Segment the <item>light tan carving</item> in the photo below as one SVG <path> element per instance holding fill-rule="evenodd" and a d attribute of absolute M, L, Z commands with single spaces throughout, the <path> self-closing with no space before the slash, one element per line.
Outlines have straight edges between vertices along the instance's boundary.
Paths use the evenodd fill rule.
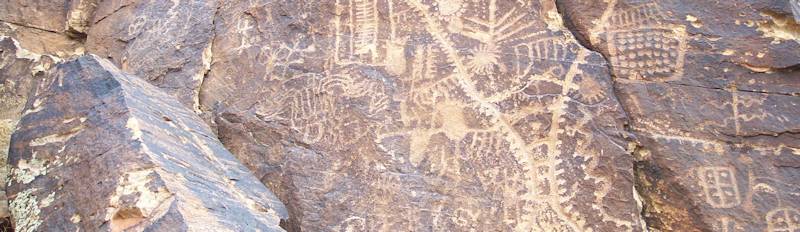
<path fill-rule="evenodd" d="M 741 201 L 734 169 L 731 167 L 702 167 L 698 169 L 699 185 L 702 187 L 707 203 L 713 207 L 718 208 L 731 208 L 739 205 Z"/>
<path fill-rule="evenodd" d="M 366 221 L 364 218 L 356 216 L 352 216 L 343 221 L 336 231 L 345 232 L 349 232 L 366 231 L 367 227 L 366 226 Z"/>
<path fill-rule="evenodd" d="M 800 213 L 797 209 L 786 207 L 782 207 L 771 210 L 766 214 L 767 229 L 768 232 L 795 232 L 800 230 Z"/>
<path fill-rule="evenodd" d="M 324 38 L 308 38 L 304 43 L 310 55 L 300 57 L 324 63 L 313 67 L 320 73 L 296 72 L 289 67 L 301 51 L 294 45 L 270 45 L 259 53 L 259 63 L 264 64 L 266 76 L 263 81 L 279 87 L 262 91 L 268 94 L 252 108 L 261 120 L 288 125 L 297 140 L 329 156 L 357 157 L 380 172 L 391 184 L 364 187 L 391 192 L 411 181 L 457 181 L 459 185 L 452 188 L 482 188 L 465 194 L 492 194 L 488 196 L 443 196 L 444 200 L 420 207 L 398 209 L 410 218 L 431 218 L 438 222 L 478 228 L 489 218 L 502 220 L 505 229 L 523 231 L 586 231 L 598 227 L 588 220 L 601 219 L 603 225 L 626 230 L 634 230 L 633 216 L 610 212 L 605 205 L 614 180 L 606 176 L 603 161 L 611 151 L 588 146 L 596 141 L 606 142 L 593 136 L 593 120 L 607 98 L 608 83 L 583 72 L 593 54 L 579 45 L 555 18 L 554 5 L 544 7 L 538 1 L 472 0 L 337 0 L 329 29 L 331 34 Z M 410 230 L 419 229 L 400 219 L 391 218 L 392 213 L 381 212 L 367 218 L 344 220 L 335 230 L 360 229 Z M 387 205 L 394 204 L 393 200 L 410 198 L 404 192 L 381 200 Z M 456 207 L 467 199 L 479 199 L 463 209 Z M 490 204 L 492 212 L 474 211 Z M 312 46 L 335 51 L 311 51 Z M 548 15 L 538 15 L 538 11 L 549 11 Z M 600 189 L 590 193 L 582 188 Z M 548 23 L 542 22 L 541 17 L 549 17 Z M 372 178 L 370 173 L 357 178 Z M 318 45 L 314 41 L 331 41 Z M 428 192 L 412 192 L 416 194 L 432 194 Z"/>
<path fill-rule="evenodd" d="M 363 62 L 370 63 L 378 61 L 378 30 L 379 24 L 377 4 L 377 0 L 336 0 L 336 10 L 334 22 L 336 36 L 335 43 L 335 58 L 337 63 L 358 62 Z"/>
<path fill-rule="evenodd" d="M 646 3 L 615 13 L 609 17 L 605 31 L 607 40 L 610 61 L 616 72 L 622 77 L 633 79 L 657 80 L 664 81 L 682 78 L 687 38 L 685 26 L 676 24 L 668 24 L 666 18 L 657 3 Z"/>
<path fill-rule="evenodd" d="M 242 17 L 237 20 L 235 32 L 240 35 L 241 35 L 240 39 L 240 43 L 238 47 L 234 48 L 238 55 L 241 55 L 244 50 L 248 48 L 254 46 L 252 41 L 253 37 L 249 32 L 254 29 L 254 25 L 255 23 L 253 18 L 249 17 Z"/>
<path fill-rule="evenodd" d="M 716 221 L 713 226 L 714 227 L 714 231 L 723 232 L 732 232 L 741 231 L 739 230 L 738 230 L 736 221 L 732 218 L 723 216 Z"/>

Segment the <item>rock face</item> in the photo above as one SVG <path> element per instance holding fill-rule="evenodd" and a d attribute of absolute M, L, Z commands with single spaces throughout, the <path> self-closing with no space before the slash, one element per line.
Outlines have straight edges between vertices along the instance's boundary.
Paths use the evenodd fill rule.
<path fill-rule="evenodd" d="M 624 113 L 613 93 L 611 79 L 602 56 L 581 46 L 563 25 L 554 1 L 425 1 L 416 0 L 286 1 L 220 3 L 212 52 L 214 61 L 200 94 L 202 107 L 213 113 L 221 141 L 272 188 L 288 206 L 294 227 L 307 231 L 412 231 L 441 230 L 464 231 L 608 231 L 643 230 L 634 190 L 633 159 L 626 151 Z"/>
<path fill-rule="evenodd" d="M 16 125 L 20 118 L 27 98 L 27 94 L 36 86 L 39 81 L 43 80 L 44 73 L 54 61 L 53 57 L 35 54 L 19 47 L 18 42 L 8 37 L 0 37 L 0 163 L 7 164 L 8 149 L 11 135 Z M 6 199 L 5 188 L 0 192 L 0 218 L 5 218 L 10 216 Z M 0 184 L 6 186 L 7 169 L 5 164 L 0 167 Z"/>
<path fill-rule="evenodd" d="M 42 30 L 35 28 L 0 22 L 0 36 L 11 37 L 18 41 L 21 48 L 28 50 L 33 53 L 51 55 L 64 58 L 74 55 L 83 53 L 83 45 L 78 41 L 71 38 L 65 34 Z"/>
<path fill-rule="evenodd" d="M 19 25 L 23 25 L 48 31 L 58 32 L 65 30 L 65 21 L 68 10 L 67 6 L 70 2 L 67 0 L 36 0 L 28 1 L 14 0 L 5 2 L 0 8 L 0 20 Z"/>
<path fill-rule="evenodd" d="M 124 70 L 146 79 L 169 94 L 175 96 L 189 108 L 198 109 L 197 93 L 211 61 L 208 53 L 211 47 L 211 41 L 214 31 L 212 25 L 217 5 L 217 1 L 171 1 L 110 0 L 98 2 L 87 37 L 86 46 L 88 52 L 107 57 Z"/>
<path fill-rule="evenodd" d="M 185 108 L 178 102 L 137 77 L 122 73 L 110 63 L 95 56 L 84 56 L 75 60 L 58 65 L 46 81 L 36 87 L 26 105 L 24 115 L 12 137 L 9 161 L 12 168 L 9 188 L 10 204 L 17 231 L 120 231 L 130 229 L 138 231 L 186 230 L 233 231 L 253 230 L 268 231 L 283 231 L 278 225 L 280 218 L 286 218 L 285 208 L 270 191 L 266 188 L 215 139 L 206 125 L 191 111 Z"/>
<path fill-rule="evenodd" d="M 689 0 L 335 0 L 168 1 L 104 0 L 39 1 L 11 0 L 0 7 L 0 34 L 13 37 L 30 52 L 66 57 L 86 51 L 108 58 L 111 62 L 153 84 L 202 117 L 229 150 L 284 202 L 290 218 L 283 225 L 290 231 L 794 231 L 800 230 L 800 51 L 800 28 L 788 0 L 693 1 Z M 43 68 L 32 58 L 24 59 L 4 53 L 0 62 L 0 81 L 7 80 L 0 92 L 20 103 L 34 82 L 17 82 Z M 60 135 L 71 135 L 70 126 L 86 125 L 120 131 L 118 121 L 98 122 L 85 115 L 86 122 L 51 123 Z M 103 191 L 138 180 L 94 159 L 79 165 L 95 165 L 115 177 Z M 95 142 L 100 149 L 128 149 L 145 154 L 121 133 L 108 134 L 113 140 Z M 47 200 L 59 182 L 46 180 L 34 195 L 37 204 Z M 125 95 L 140 105 L 113 104 L 116 108 L 145 110 L 155 99 Z M 205 176 L 229 175 L 216 166 L 189 162 Z M 201 127 L 196 118 L 166 121 L 150 119 L 162 126 L 179 121 Z M 156 167 L 192 157 L 163 160 L 148 152 Z M 168 173 L 155 174 L 168 186 L 181 186 Z M 38 179 L 72 176 L 47 169 Z M 17 117 L 19 108 L 3 108 L 2 119 Z M 165 136 L 179 132 L 153 129 L 144 136 Z M 113 220 L 114 210 L 91 220 Z M 101 86 L 82 86 L 84 93 L 108 88 Z M 59 143 L 37 149 L 60 150 Z M 47 156 L 53 164 L 65 156 Z M 63 186 L 95 186 L 89 182 Z M 110 199 L 91 206 L 106 207 Z M 149 148 L 158 142 L 141 140 Z M 68 117 L 59 113 L 40 117 Z M 126 148 L 111 147 L 115 140 Z M 38 227 L 57 226 L 48 221 Z M 45 95 L 58 89 L 37 91 Z M 67 208 L 42 208 L 48 212 Z M 200 140 L 214 135 L 203 132 Z M 124 113 L 120 118 L 137 118 Z"/>
<path fill-rule="evenodd" d="M 21 43 L 25 49 L 41 54 L 50 54 L 57 55 L 62 57 L 82 53 L 83 49 L 80 40 L 84 35 L 89 20 L 93 12 L 94 0 L 9 0 L 0 5 L 0 35 L 12 36 Z"/>
<path fill-rule="evenodd" d="M 602 53 L 610 62 L 619 98 L 630 115 L 631 127 L 639 147 L 636 152 L 638 177 L 645 200 L 645 213 L 649 227 L 669 231 L 800 231 L 800 110 L 800 26 L 792 17 L 789 1 L 637 1 L 619 0 L 610 2 L 566 0 L 559 5 L 586 45 Z"/>
<path fill-rule="evenodd" d="M 33 28 L 54 33 L 63 33 L 72 36 L 79 37 L 84 34 L 89 25 L 89 21 L 93 14 L 94 8 L 97 4 L 97 0 L 7 0 L 0 8 L 0 21 L 19 26 Z"/>

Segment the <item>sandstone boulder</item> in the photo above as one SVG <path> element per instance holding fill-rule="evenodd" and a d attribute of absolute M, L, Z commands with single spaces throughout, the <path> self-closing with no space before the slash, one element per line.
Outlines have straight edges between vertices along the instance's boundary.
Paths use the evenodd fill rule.
<path fill-rule="evenodd" d="M 137 77 L 121 72 L 106 60 L 93 56 L 84 56 L 75 60 L 60 64 L 53 70 L 46 81 L 37 86 L 26 103 L 24 114 L 12 137 L 9 157 L 11 169 L 9 192 L 11 199 L 11 209 L 17 231 L 119 231 L 123 230 L 148 231 L 282 231 L 278 224 L 287 214 L 281 202 L 223 147 L 203 122 L 192 112 L 171 97 Z"/>

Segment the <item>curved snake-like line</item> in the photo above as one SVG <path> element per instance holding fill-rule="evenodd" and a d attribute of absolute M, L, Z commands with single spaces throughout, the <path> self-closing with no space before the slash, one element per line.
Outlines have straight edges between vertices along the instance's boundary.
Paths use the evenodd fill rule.
<path fill-rule="evenodd" d="M 496 106 L 480 96 L 475 87 L 466 80 L 463 75 L 468 73 L 462 60 L 458 55 L 451 41 L 443 36 L 445 33 L 440 25 L 428 15 L 424 4 L 419 0 L 406 0 L 406 2 L 420 12 L 429 32 L 434 38 L 438 42 L 443 45 L 443 49 L 449 59 L 456 67 L 455 73 L 459 84 L 467 96 L 479 104 L 480 108 L 491 117 L 501 131 L 502 134 L 506 136 L 511 146 L 512 153 L 516 155 L 517 162 L 526 167 L 524 170 L 528 176 L 536 176 L 533 172 L 533 166 L 528 160 L 529 153 L 524 149 L 525 143 L 521 136 L 514 131 L 512 126 L 507 122 Z M 548 134 L 549 140 L 551 141 L 548 145 L 548 152 L 557 148 L 557 138 L 559 130 L 557 124 L 563 113 L 564 102 L 562 101 L 558 107 L 554 107 L 556 110 L 553 115 L 553 126 Z M 556 211 L 560 218 L 565 219 L 573 230 L 577 230 L 582 227 L 573 218 L 569 217 L 559 203 L 559 199 L 548 199 L 549 204 L 556 208 L 562 209 Z M 565 81 L 563 92 L 569 91 L 571 87 L 573 78 L 577 69 L 577 63 L 573 63 Z M 527 198 L 534 198 L 532 191 L 536 187 L 532 182 L 525 185 L 530 189 Z M 586 55 L 586 50 L 581 50 L 578 55 L 578 59 L 584 59 Z M 550 184 L 552 190 L 558 189 L 557 183 L 553 180 Z M 550 152 L 548 158 L 553 159 L 556 152 Z M 550 170 L 550 176 L 557 177 L 555 174 L 556 170 Z"/>

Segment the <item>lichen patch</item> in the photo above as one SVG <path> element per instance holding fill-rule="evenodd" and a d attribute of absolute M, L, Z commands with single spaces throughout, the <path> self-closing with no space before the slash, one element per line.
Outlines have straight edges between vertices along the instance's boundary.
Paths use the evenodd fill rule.
<path fill-rule="evenodd" d="M 37 177 L 41 175 L 45 175 L 47 168 L 45 163 L 46 162 L 35 158 L 28 160 L 20 160 L 14 169 L 12 167 L 11 176 L 12 181 L 14 181 L 25 184 L 31 183 Z"/>
<path fill-rule="evenodd" d="M 18 193 L 10 203 L 11 212 L 15 223 L 15 231 L 24 232 L 30 232 L 37 231 L 37 228 L 41 225 L 42 221 L 39 215 L 41 211 L 38 203 L 34 194 L 35 189 L 31 188 Z"/>

